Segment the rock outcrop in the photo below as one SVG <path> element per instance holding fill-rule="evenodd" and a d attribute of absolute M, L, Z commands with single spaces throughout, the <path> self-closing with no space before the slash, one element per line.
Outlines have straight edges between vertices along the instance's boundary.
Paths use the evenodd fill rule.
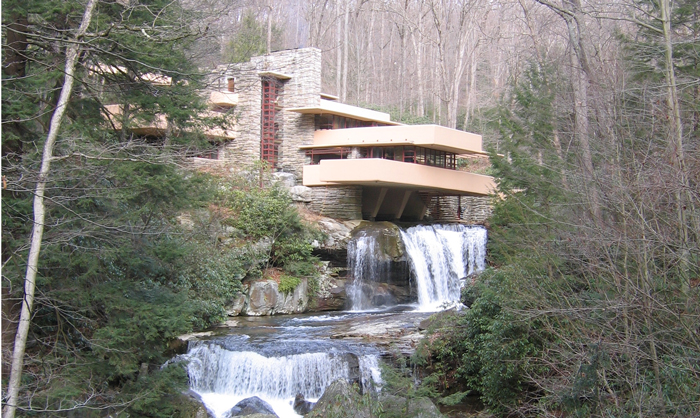
<path fill-rule="evenodd" d="M 306 401 L 303 395 L 300 393 L 296 395 L 293 405 L 293 408 L 296 413 L 300 415 L 307 415 L 312 410 L 315 405 L 315 402 Z"/>
<path fill-rule="evenodd" d="M 278 417 L 271 406 L 266 402 L 256 396 L 244 399 L 236 404 L 233 408 L 224 414 L 224 418 L 237 417 L 248 417 L 255 416 Z"/>
<path fill-rule="evenodd" d="M 345 379 L 339 379 L 330 384 L 311 412 L 305 417 L 314 418 L 324 418 L 328 417 L 349 418 L 369 418 L 377 414 L 371 415 L 369 402 L 364 402 L 356 386 L 352 386 Z M 367 400 L 372 401 L 371 397 L 367 396 Z"/>
<path fill-rule="evenodd" d="M 340 271 L 345 274 L 345 267 L 331 267 L 331 261 L 324 261 L 321 266 L 319 274 L 317 278 L 318 287 L 314 296 L 310 302 L 309 311 L 316 312 L 341 310 L 345 308 L 347 303 L 346 280 L 338 275 Z"/>
<path fill-rule="evenodd" d="M 405 417 L 422 418 L 442 418 L 443 416 L 431 400 L 425 397 L 411 398 L 412 399 L 386 394 L 381 394 L 378 399 L 379 402 L 382 406 L 382 410 L 386 412 L 383 416 L 387 418 L 401 418 Z"/>
<path fill-rule="evenodd" d="M 214 414 L 206 408 L 200 396 L 194 391 L 189 390 L 179 395 L 174 396 L 171 401 L 174 411 L 172 416 L 175 418 L 214 418 Z"/>
<path fill-rule="evenodd" d="M 290 196 L 293 202 L 298 202 L 307 203 L 312 201 L 313 197 L 313 193 L 311 188 L 304 186 L 294 186 L 289 189 Z"/>
<path fill-rule="evenodd" d="M 356 385 L 352 385 L 343 379 L 331 383 L 310 413 L 305 417 L 314 418 L 324 418 L 330 416 L 341 418 L 368 418 L 377 416 L 379 411 L 383 411 L 381 416 L 389 418 L 402 418 L 406 417 L 419 418 L 442 418 L 443 416 L 430 399 L 425 397 L 413 398 L 406 398 L 383 393 L 378 395 L 374 393 L 361 395 Z"/>
<path fill-rule="evenodd" d="M 235 299 L 227 311 L 231 315 L 237 312 L 241 315 L 256 316 L 302 313 L 306 311 L 309 303 L 308 290 L 308 279 L 302 278 L 298 286 L 291 292 L 287 293 L 280 292 L 278 283 L 274 280 L 267 280 L 257 281 L 249 284 L 242 294 Z"/>
<path fill-rule="evenodd" d="M 409 266 L 399 227 L 389 222 L 362 222 L 352 233 L 352 238 L 348 244 L 348 258 L 347 285 L 351 287 L 347 290 L 354 298 L 353 307 L 362 309 L 408 303 L 415 301 L 417 296 L 411 287 Z"/>
<path fill-rule="evenodd" d="M 355 279 L 348 272 L 347 248 L 350 241 L 360 236 L 372 236 L 377 248 L 372 257 L 371 262 L 381 266 L 381 274 L 377 274 L 370 280 L 362 280 L 362 293 L 372 306 L 384 306 L 414 302 L 416 298 L 415 290 L 411 285 L 409 268 L 402 241 L 399 227 L 389 222 L 345 221 L 316 216 L 306 221 L 315 222 L 324 233 L 324 242 L 315 242 L 314 254 L 322 260 L 318 276 L 313 279 L 301 279 L 301 284 L 290 294 L 281 294 L 277 283 L 273 280 L 260 280 L 244 284 L 241 293 L 231 300 L 226 309 L 229 316 L 245 315 L 256 316 L 342 310 L 351 307 L 348 298 L 348 289 Z M 261 240 L 247 247 L 248 251 L 263 254 L 270 242 Z M 315 280 L 313 294 L 309 295 L 309 280 Z"/>

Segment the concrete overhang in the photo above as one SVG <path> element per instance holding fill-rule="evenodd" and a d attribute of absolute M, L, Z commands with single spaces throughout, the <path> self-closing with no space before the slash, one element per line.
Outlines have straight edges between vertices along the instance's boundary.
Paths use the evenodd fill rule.
<path fill-rule="evenodd" d="M 261 77 L 272 77 L 281 80 L 288 80 L 292 78 L 292 77 L 293 76 L 282 73 L 280 73 L 272 71 L 260 71 L 262 72 L 258 72 L 258 76 Z"/>
<path fill-rule="evenodd" d="M 225 91 L 211 91 L 209 101 L 212 105 L 224 107 L 233 107 L 238 105 L 239 97 L 238 93 L 236 93 Z"/>
<path fill-rule="evenodd" d="M 324 160 L 317 165 L 308 165 L 303 167 L 303 186 L 311 186 L 356 185 L 411 189 L 420 192 L 435 192 L 447 195 L 459 195 L 486 196 L 491 194 L 497 189 L 493 177 L 471 173 L 391 160 L 366 158 L 368 159 Z"/>
<path fill-rule="evenodd" d="M 129 70 L 123 66 L 117 66 L 102 64 L 98 64 L 96 65 L 89 65 L 88 69 L 91 73 L 99 75 L 109 74 L 113 74 L 129 75 Z M 168 86 L 172 85 L 172 77 L 154 73 L 146 73 L 141 75 L 141 80 L 150 83 L 155 86 Z"/>
<path fill-rule="evenodd" d="M 305 114 L 328 114 L 350 118 L 358 120 L 381 123 L 388 125 L 400 125 L 402 124 L 390 121 L 390 115 L 386 113 L 362 108 L 324 99 L 320 99 L 320 105 L 312 107 L 286 108 L 287 111 Z"/>
<path fill-rule="evenodd" d="M 338 96 L 325 93 L 321 92 L 320 95 L 321 99 L 324 99 L 332 101 L 338 101 L 339 99 L 339 97 Z"/>
<path fill-rule="evenodd" d="M 133 133 L 138 135 L 159 136 L 165 135 L 169 127 L 169 123 L 163 114 L 156 114 L 153 120 L 147 121 L 141 120 L 136 117 L 131 119 L 129 129 Z M 235 130 L 214 126 L 213 127 L 203 126 L 200 131 L 209 138 L 216 139 L 231 140 L 236 138 L 237 135 Z M 116 129 L 122 129 L 122 118 L 121 116 L 123 111 L 121 105 L 106 105 L 105 108 L 107 115 L 112 125 Z M 218 113 L 207 111 L 199 115 L 203 117 L 222 117 Z"/>
<path fill-rule="evenodd" d="M 399 126 L 369 127 L 314 131 L 314 144 L 301 146 L 302 149 L 337 147 L 368 146 L 389 146 L 412 145 L 458 154 L 487 154 L 482 149 L 482 137 L 479 135 L 435 125 L 403 125 Z"/>

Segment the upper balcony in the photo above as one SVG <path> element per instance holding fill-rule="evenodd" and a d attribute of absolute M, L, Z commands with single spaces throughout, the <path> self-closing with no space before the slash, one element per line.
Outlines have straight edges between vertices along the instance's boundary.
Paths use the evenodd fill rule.
<path fill-rule="evenodd" d="M 158 114 L 149 122 L 135 116 L 130 120 L 129 126 L 129 130 L 137 135 L 150 136 L 164 136 L 168 129 L 169 123 L 163 114 Z M 236 131 L 230 128 L 223 128 L 218 126 L 202 127 L 202 133 L 210 138 L 217 139 L 231 140 L 236 138 Z M 122 129 L 122 114 L 123 110 L 121 105 L 107 105 L 105 108 L 108 114 L 110 120 L 115 129 Z M 209 111 L 199 115 L 203 117 L 218 117 L 221 115 L 213 111 Z"/>
<path fill-rule="evenodd" d="M 372 122 L 381 125 L 401 125 L 390 120 L 390 115 L 387 113 L 362 108 L 337 102 L 332 100 L 320 99 L 320 106 L 293 108 L 285 109 L 288 111 L 305 114 L 324 115 L 334 115 L 361 121 Z M 331 97 L 326 95 L 325 97 Z"/>
<path fill-rule="evenodd" d="M 399 126 L 366 127 L 330 130 L 319 130 L 315 131 L 312 145 L 306 145 L 300 148 L 305 149 L 341 147 L 401 146 L 411 145 L 443 151 L 455 154 L 485 154 L 482 149 L 482 139 L 481 135 L 466 132 L 435 125 L 403 125 Z"/>
<path fill-rule="evenodd" d="M 151 121 L 139 120 L 132 120 L 128 127 L 130 131 L 137 135 L 152 136 L 160 136 L 164 135 L 168 127 L 168 123 L 164 115 L 158 114 Z M 122 117 L 123 109 L 121 105 L 106 105 L 105 108 L 108 113 L 108 117 L 116 130 L 122 129 Z"/>
<path fill-rule="evenodd" d="M 354 185 L 410 189 L 422 192 L 437 192 L 449 195 L 462 195 L 485 196 L 491 194 L 496 188 L 493 178 L 489 176 L 423 165 L 376 158 L 361 158 L 359 159 L 343 159 L 323 160 L 317 165 L 306 165 L 303 169 L 303 185 L 310 186 Z"/>
<path fill-rule="evenodd" d="M 224 108 L 234 107 L 238 105 L 239 97 L 238 93 L 234 93 L 229 91 L 211 91 L 209 101 L 211 105 L 219 107 L 226 107 Z"/>

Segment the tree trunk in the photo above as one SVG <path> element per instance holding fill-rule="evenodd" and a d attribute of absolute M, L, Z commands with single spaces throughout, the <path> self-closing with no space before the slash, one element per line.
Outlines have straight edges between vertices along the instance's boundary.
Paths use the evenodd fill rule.
<path fill-rule="evenodd" d="M 34 218 L 29 253 L 25 278 L 25 294 L 23 299 L 19 322 L 13 350 L 7 402 L 3 414 L 5 418 L 13 418 L 18 402 L 18 396 L 22 373 L 23 363 L 35 292 L 35 283 L 38 266 L 38 262 L 42 241 L 45 216 L 44 196 L 54 147 L 58 133 L 73 87 L 75 68 L 80 46 L 79 42 L 85 33 L 90 23 L 96 0 L 89 0 L 87 4 L 81 23 L 74 37 L 74 41 L 70 43 L 66 50 L 65 73 L 65 80 L 55 109 L 51 119 L 46 141 L 43 150 L 41 166 L 33 203 Z"/>
<path fill-rule="evenodd" d="M 349 38 L 349 14 L 350 8 L 348 4 L 346 4 L 345 7 L 344 25 L 343 44 L 343 65 L 342 84 L 341 99 L 342 103 L 347 101 L 347 87 L 348 67 L 349 69 L 348 60 Z"/>
<path fill-rule="evenodd" d="M 28 46 L 27 32 L 28 18 L 26 14 L 18 15 L 12 14 L 11 21 L 7 26 L 5 40 L 6 45 L 3 52 L 3 64 L 6 74 L 12 77 L 24 77 L 26 73 L 26 67 L 27 59 L 25 53 Z"/>
<path fill-rule="evenodd" d="M 678 172 L 681 183 L 677 189 L 676 193 L 679 233 L 681 244 L 680 254 L 681 270 L 684 276 L 684 288 L 689 289 L 689 278 L 688 273 L 689 265 L 690 225 L 685 214 L 689 211 L 692 217 L 695 213 L 690 185 L 684 157 L 683 140 L 683 127 L 680 112 L 680 107 L 673 60 L 673 53 L 671 25 L 671 13 L 669 0 L 661 0 L 659 3 L 661 16 L 664 44 L 664 54 L 665 62 L 664 71 L 667 87 L 667 102 L 670 113 L 669 118 L 671 140 L 670 145 L 674 165 Z M 693 222 L 695 230 L 700 227 L 697 222 Z"/>
<path fill-rule="evenodd" d="M 376 69 L 376 62 L 375 58 L 376 54 L 374 53 L 373 44 L 375 13 L 370 13 L 370 26 L 367 38 L 367 48 L 366 50 L 369 55 L 369 59 L 371 63 L 372 75 L 374 76 Z M 370 92 L 372 91 L 372 84 L 376 81 L 376 77 L 364 77 L 365 85 L 365 103 L 372 103 L 373 97 L 370 96 Z M 358 76 L 358 85 L 360 80 L 359 75 Z"/>
<path fill-rule="evenodd" d="M 476 47 L 472 52 L 471 56 L 470 65 L 469 77 L 467 85 L 466 94 L 465 112 L 464 123 L 464 130 L 466 131 L 470 121 L 471 112 L 476 98 L 476 89 L 477 51 Z"/>
<path fill-rule="evenodd" d="M 593 76 L 585 46 L 589 41 L 582 11 L 580 0 L 562 0 L 562 6 L 566 13 L 562 15 L 567 25 L 570 45 L 574 53 L 572 57 L 572 80 L 574 92 L 575 124 L 576 130 L 575 135 L 581 148 L 581 155 L 584 174 L 585 188 L 590 204 L 592 217 L 602 226 L 601 204 L 598 190 L 594 184 L 594 174 L 593 161 L 590 143 L 591 131 L 589 120 L 589 109 L 588 88 L 593 82 Z"/>
<path fill-rule="evenodd" d="M 272 5 L 271 0 L 269 0 L 268 7 L 267 31 L 267 41 L 266 46 L 267 54 L 271 54 L 271 49 L 272 27 L 272 13 L 273 9 Z"/>
<path fill-rule="evenodd" d="M 379 86 L 380 84 L 379 93 L 379 104 L 382 105 L 384 104 L 384 93 L 386 86 L 385 87 L 384 70 L 383 72 L 384 64 L 384 51 L 385 45 L 384 41 L 385 35 L 385 19 L 381 17 L 380 42 L 379 68 L 375 68 L 375 72 L 377 69 L 379 72 Z"/>
<path fill-rule="evenodd" d="M 341 3 L 339 0 L 337 3 L 336 20 L 337 20 L 336 37 L 336 93 L 338 97 L 342 99 L 341 88 L 342 64 L 341 45 L 342 25 L 342 21 L 340 18 L 340 14 L 342 11 L 341 7 Z"/>
<path fill-rule="evenodd" d="M 416 57 L 416 74 L 418 87 L 417 114 L 420 118 L 425 115 L 424 94 L 425 91 L 422 68 L 423 63 L 422 62 L 423 37 L 422 32 L 422 11 L 419 3 L 417 30 L 418 35 L 416 40 L 416 30 L 412 34 L 412 40 Z"/>

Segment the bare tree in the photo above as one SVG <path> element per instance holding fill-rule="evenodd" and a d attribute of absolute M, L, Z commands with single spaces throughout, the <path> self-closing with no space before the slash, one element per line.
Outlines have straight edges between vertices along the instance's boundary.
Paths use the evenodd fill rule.
<path fill-rule="evenodd" d="M 73 90 L 75 68 L 82 41 L 90 24 L 97 0 L 88 0 L 80 25 L 66 47 L 65 72 L 65 80 L 57 103 L 52 115 L 46 140 L 43 150 L 39 177 L 35 190 L 33 209 L 34 217 L 29 254 L 24 282 L 25 288 L 17 333 L 15 338 L 10 379 L 8 386 L 8 398 L 4 411 L 4 417 L 13 418 L 16 410 L 25 352 L 34 299 L 39 256 L 41 249 L 43 235 L 45 215 L 44 196 L 53 156 L 53 150 L 67 106 Z"/>

